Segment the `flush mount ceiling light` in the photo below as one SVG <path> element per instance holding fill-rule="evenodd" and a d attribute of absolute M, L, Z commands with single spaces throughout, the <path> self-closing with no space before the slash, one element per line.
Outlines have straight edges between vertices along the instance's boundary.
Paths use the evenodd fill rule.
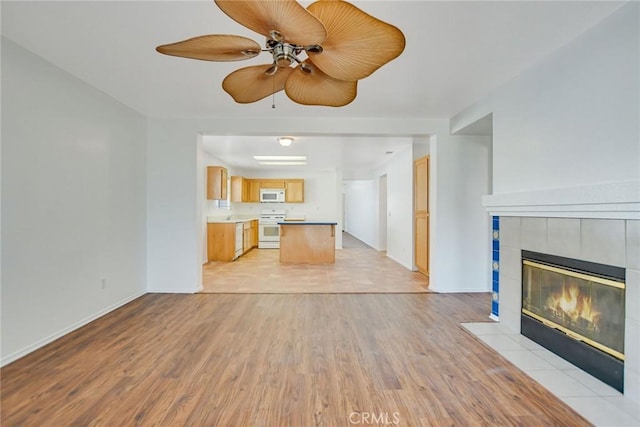
<path fill-rule="evenodd" d="M 293 143 L 294 139 L 293 137 L 279 137 L 278 140 L 279 144 L 284 147 L 288 147 L 289 146 Z"/>
<path fill-rule="evenodd" d="M 174 43 L 159 46 L 155 49 L 161 54 L 211 61 L 234 61 L 253 58 L 266 51 L 272 56 L 272 63 L 246 67 L 234 71 L 223 80 L 222 87 L 237 103 L 252 103 L 283 90 L 290 99 L 299 104 L 338 107 L 350 104 L 356 97 L 358 80 L 365 78 L 387 63 L 400 55 L 405 47 L 405 37 L 398 28 L 374 17 L 345 1 L 318 1 L 305 8 L 294 0 L 214 0 L 218 7 L 231 18 L 242 25 L 266 37 L 265 49 L 252 39 L 235 35 L 205 35 Z"/>

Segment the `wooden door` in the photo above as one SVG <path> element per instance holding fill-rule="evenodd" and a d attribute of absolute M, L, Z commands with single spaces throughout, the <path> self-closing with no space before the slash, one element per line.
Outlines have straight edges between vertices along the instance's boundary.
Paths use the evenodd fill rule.
<path fill-rule="evenodd" d="M 418 271 L 426 275 L 429 275 L 429 155 L 419 159 L 414 162 L 414 257 L 414 261 Z"/>

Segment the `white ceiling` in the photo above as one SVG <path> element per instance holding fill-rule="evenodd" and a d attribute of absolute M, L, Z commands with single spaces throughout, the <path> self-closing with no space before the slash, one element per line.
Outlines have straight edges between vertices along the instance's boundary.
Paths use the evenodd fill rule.
<path fill-rule="evenodd" d="M 302 106 L 289 101 L 283 93 L 275 95 L 279 117 L 293 118 L 318 117 L 339 117 L 448 118 L 543 59 L 618 8 L 623 3 L 606 1 L 485 2 L 484 1 L 353 1 L 366 12 L 401 29 L 406 36 L 406 49 L 402 55 L 358 84 L 358 96 L 353 103 L 340 108 Z M 272 116 L 271 98 L 247 105 L 236 104 L 221 88 L 222 78 L 237 68 L 271 62 L 266 53 L 244 62 L 218 63 L 171 57 L 155 53 L 156 46 L 204 34 L 234 34 L 247 36 L 263 44 L 262 37 L 241 26 L 220 11 L 212 1 L 68 1 L 2 1 L 2 35 L 8 38 L 149 117 L 268 117 Z M 375 164 L 383 161 L 387 148 L 398 149 L 385 137 L 376 142 L 376 150 L 355 149 L 363 145 L 361 140 L 344 138 L 315 138 L 311 136 L 300 139 L 290 151 L 306 150 L 318 158 L 332 158 L 325 151 L 332 147 L 342 154 L 334 156 L 338 162 L 359 159 L 347 167 L 360 168 L 365 157 Z M 231 164 L 246 162 L 246 155 L 255 154 L 269 141 L 278 148 L 273 136 L 239 136 L 212 138 L 213 153 Z M 318 162 L 318 167 L 327 167 L 330 162 Z"/>

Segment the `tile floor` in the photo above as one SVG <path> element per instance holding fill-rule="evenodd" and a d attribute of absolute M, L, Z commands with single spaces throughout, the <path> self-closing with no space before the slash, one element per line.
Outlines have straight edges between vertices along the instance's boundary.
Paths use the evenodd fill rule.
<path fill-rule="evenodd" d="M 203 293 L 422 293 L 429 292 L 428 288 L 429 282 L 427 277 L 420 273 L 409 270 L 386 256 L 384 252 L 377 251 L 347 233 L 343 233 L 343 249 L 336 251 L 336 264 L 280 264 L 279 259 L 279 251 L 275 249 L 254 249 L 232 262 L 209 262 L 203 266 Z"/>
<path fill-rule="evenodd" d="M 522 335 L 510 331 L 498 323 L 491 322 L 464 323 L 463 326 L 482 341 L 546 388 L 596 426 L 609 427 L 640 427 L 640 406 L 625 397 L 617 391 Z"/>

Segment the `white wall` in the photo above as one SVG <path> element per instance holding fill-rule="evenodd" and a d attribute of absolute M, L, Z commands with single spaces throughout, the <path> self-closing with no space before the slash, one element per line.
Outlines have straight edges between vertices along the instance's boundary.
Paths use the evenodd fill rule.
<path fill-rule="evenodd" d="M 490 166 L 491 137 L 469 136 L 438 136 L 432 138 L 430 158 L 430 252 L 430 288 L 439 292 L 469 292 L 490 291 L 490 285 L 487 273 L 489 266 L 489 215 L 481 204 L 482 196 L 488 193 L 490 185 Z"/>
<path fill-rule="evenodd" d="M 639 6 L 636 1 L 617 11 L 578 39 L 556 52 L 553 56 L 452 119 L 452 129 L 460 128 L 489 113 L 493 113 L 493 194 L 525 192 L 550 189 L 597 186 L 602 183 L 638 181 L 640 177 L 640 78 L 640 61 Z"/>
<path fill-rule="evenodd" d="M 378 212 L 376 200 L 378 196 L 376 186 L 374 180 L 354 180 L 352 181 L 344 181 L 343 185 L 345 197 L 345 231 L 372 247 L 376 247 L 376 219 Z"/>
<path fill-rule="evenodd" d="M 197 292 L 201 284 L 202 239 L 202 213 L 198 212 L 197 193 L 197 148 L 196 139 L 198 134 L 290 134 L 301 133 L 318 135 L 329 134 L 356 135 L 369 134 L 378 135 L 427 134 L 436 129 L 446 129 L 446 122 L 442 120 L 416 119 L 318 119 L 301 121 L 275 121 L 266 119 L 238 120 L 214 118 L 210 119 L 149 119 L 148 139 L 148 290 L 152 292 Z M 323 177 L 314 184 L 305 182 L 305 198 L 309 194 L 309 202 L 314 209 L 304 211 L 308 218 L 334 218 L 341 222 L 342 202 L 342 171 L 325 171 Z M 411 220 L 406 219 L 399 226 L 401 231 L 399 239 L 405 239 L 396 243 L 396 252 L 409 251 L 409 256 L 404 259 L 405 264 L 411 269 L 412 240 L 407 235 L 405 228 L 411 226 Z M 407 171 L 407 166 L 398 166 L 403 174 L 411 174 L 411 168 Z M 401 191 L 406 193 L 407 187 L 401 185 Z M 294 210 L 303 209 L 301 205 L 295 205 Z M 238 210 L 239 214 L 244 214 L 242 205 Z M 318 202 L 314 202 L 314 193 L 318 195 Z M 283 174 L 279 171 L 273 171 L 278 177 Z"/>
<path fill-rule="evenodd" d="M 123 304 L 145 292 L 146 190 L 145 185 L 146 123 L 143 117 L 109 97 L 3 38 L 2 43 L 2 250 L 2 365 L 7 363 Z"/>
<path fill-rule="evenodd" d="M 373 247 L 380 251 L 387 251 L 387 222 L 388 200 L 387 177 L 385 173 L 384 175 L 379 176 L 377 180 L 377 199 L 375 202 L 378 207 L 378 214 L 376 222 L 377 233 L 376 241 L 377 245 Z"/>
<path fill-rule="evenodd" d="M 148 290 L 154 291 L 197 292 L 201 284 L 201 216 L 198 216 L 196 198 L 196 137 L 199 133 L 212 134 L 290 134 L 301 133 L 319 135 L 327 134 L 358 135 L 366 134 L 381 135 L 442 135 L 442 142 L 448 139 L 448 121 L 423 119 L 332 119 L 319 118 L 302 122 L 294 121 L 206 119 L 162 120 L 149 120 L 149 158 L 148 187 L 149 203 Z M 456 219 L 432 223 L 432 253 L 440 253 L 444 260 L 457 258 L 461 264 L 453 265 L 448 262 L 440 267 L 432 265 L 430 280 L 435 289 L 448 292 L 468 290 L 488 289 L 490 283 L 469 282 L 468 277 L 472 272 L 480 271 L 481 282 L 486 282 L 486 250 L 479 253 L 470 251 L 466 240 L 444 238 L 466 228 L 476 235 L 487 233 L 487 224 L 477 225 L 486 219 L 486 212 L 482 211 L 479 217 L 468 223 L 458 223 L 467 220 L 468 215 L 458 215 L 456 203 L 446 202 L 439 208 L 435 200 L 432 206 L 432 216 L 437 210 L 441 217 Z M 406 151 L 395 153 L 389 163 L 372 174 L 378 187 L 379 177 L 386 174 L 389 199 L 387 255 L 409 269 L 413 269 L 413 151 L 410 145 Z M 474 183 L 477 177 L 469 174 L 456 158 L 465 150 L 444 150 L 442 156 L 431 159 L 432 170 L 458 171 L 457 183 Z M 332 194 L 330 205 L 326 205 L 327 211 L 340 221 L 342 209 L 342 175 L 340 171 L 325 172 L 327 185 L 317 187 L 324 194 Z M 481 205 L 479 197 L 486 192 L 475 194 L 467 192 L 457 193 L 458 197 L 469 197 L 468 203 Z M 449 190 L 449 180 L 432 181 L 432 187 L 443 186 L 442 194 Z M 459 265 L 467 266 L 469 274 L 461 274 Z M 436 235 L 443 236 L 443 240 L 433 240 Z M 438 188 L 432 188 L 432 193 L 436 195 Z M 313 192 L 314 187 L 305 185 Z"/>
<path fill-rule="evenodd" d="M 376 194 L 380 176 L 387 175 L 387 256 L 409 269 L 414 269 L 413 226 L 413 147 L 409 145 L 406 149 L 394 153 L 392 158 L 376 173 Z M 376 197 L 374 206 L 378 206 L 380 198 Z"/>
<path fill-rule="evenodd" d="M 202 212 L 198 210 L 198 156 L 197 131 L 180 125 L 180 121 L 150 119 L 148 123 L 147 179 L 147 228 L 148 232 L 147 247 L 147 289 L 151 292 L 164 292 L 191 293 L 199 291 L 202 284 L 202 261 L 201 257 L 202 245 Z"/>

